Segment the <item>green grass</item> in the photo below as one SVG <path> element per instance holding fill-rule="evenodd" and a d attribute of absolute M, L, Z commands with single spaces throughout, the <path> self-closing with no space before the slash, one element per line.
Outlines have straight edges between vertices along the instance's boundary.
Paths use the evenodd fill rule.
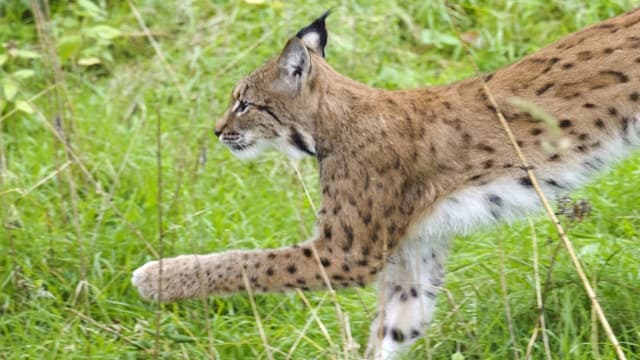
<path fill-rule="evenodd" d="M 160 327 L 159 358 L 202 358 L 214 352 L 221 359 L 267 358 L 248 296 L 241 295 L 165 305 L 157 324 L 155 304 L 143 301 L 129 283 L 131 271 L 154 257 L 148 248 L 158 248 L 157 195 L 162 190 L 165 232 L 164 256 L 240 248 L 277 247 L 306 239 L 315 216 L 291 163 L 274 152 L 252 162 L 239 162 L 211 135 L 214 120 L 223 113 L 233 84 L 279 51 L 286 39 L 330 6 L 291 1 L 255 5 L 243 2 L 201 1 L 186 2 L 138 1 L 136 6 L 175 75 L 175 80 L 151 46 L 126 2 L 113 2 L 98 11 L 84 2 L 51 1 L 51 29 L 61 65 L 61 83 L 55 89 L 49 54 L 40 48 L 34 18 L 24 1 L 0 2 L 0 38 L 6 44 L 0 55 L 9 53 L 11 48 L 41 52 L 41 59 L 10 58 L 0 69 L 0 84 L 18 69 L 34 70 L 33 75 L 16 81 L 18 91 L 13 101 L 0 104 L 0 157 L 0 220 L 0 358 L 153 358 L 156 326 Z M 428 340 L 433 359 L 448 359 L 458 350 L 468 359 L 503 359 L 513 357 L 500 284 L 499 248 L 505 252 L 504 269 L 518 348 L 524 350 L 536 320 L 530 228 L 525 222 L 456 239 L 446 283 L 455 305 L 442 296 Z M 443 4 L 424 1 L 380 2 L 338 2 L 329 20 L 328 61 L 339 71 L 374 87 L 401 88 L 447 83 L 473 75 L 472 67 L 450 29 Z M 600 301 L 629 359 L 639 359 L 640 347 L 640 160 L 636 155 L 573 196 L 590 200 L 594 209 L 585 222 L 565 224 L 591 278 L 596 278 Z M 483 72 L 501 67 L 571 31 L 633 8 L 633 1 L 495 1 L 463 0 L 452 12 L 465 35 L 479 38 L 473 54 Z M 554 265 L 546 301 L 547 326 L 554 359 L 593 359 L 590 304 L 562 248 Z M 275 358 L 286 358 L 312 312 L 296 293 L 255 296 L 256 305 Z M 305 294 L 332 337 L 333 347 L 313 322 L 291 356 L 296 359 L 331 358 L 342 344 L 333 301 L 319 292 Z M 375 300 L 374 289 L 339 291 L 338 302 L 347 314 L 354 341 L 364 347 Z M 548 220 L 535 219 L 542 273 L 545 277 L 558 241 Z M 64 148 L 45 124 L 54 124 L 57 115 L 78 161 L 53 175 L 68 160 Z M 319 198 L 315 163 L 310 159 L 298 163 L 316 205 Z M 157 188 L 156 124 L 160 118 L 162 125 L 163 188 Z M 32 102 L 32 114 L 17 112 L 7 117 L 17 101 L 28 99 L 46 89 L 50 90 Z M 602 360 L 615 357 L 601 329 L 597 341 Z M 427 348 L 422 340 L 409 358 L 426 358 Z M 102 63 L 86 67 L 78 64 L 94 57 Z M 534 358 L 544 358 L 540 340 L 534 351 Z M 113 34 L 99 24 L 121 30 Z"/>

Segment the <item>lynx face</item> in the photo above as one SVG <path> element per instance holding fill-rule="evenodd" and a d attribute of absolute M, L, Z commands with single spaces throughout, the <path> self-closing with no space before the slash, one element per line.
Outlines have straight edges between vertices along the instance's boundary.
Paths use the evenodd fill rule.
<path fill-rule="evenodd" d="M 313 138 L 313 120 L 318 107 L 320 91 L 316 88 L 316 79 L 313 62 L 323 62 L 324 50 L 327 39 L 327 34 L 324 20 L 328 14 L 325 14 L 288 41 L 281 53 L 277 58 L 271 60 L 237 84 L 233 90 L 229 107 L 223 116 L 216 123 L 214 131 L 221 141 L 239 158 L 253 158 L 269 147 L 274 148 L 293 158 L 299 158 L 305 155 L 316 156 L 316 147 Z"/>

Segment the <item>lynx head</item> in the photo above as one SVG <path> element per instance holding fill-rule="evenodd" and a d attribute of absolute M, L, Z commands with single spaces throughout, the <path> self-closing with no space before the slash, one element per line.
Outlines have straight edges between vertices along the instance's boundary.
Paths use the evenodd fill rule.
<path fill-rule="evenodd" d="M 238 83 L 233 89 L 230 105 L 223 116 L 216 123 L 214 133 L 239 158 L 252 158 L 266 148 L 273 147 L 291 157 L 297 158 L 307 155 L 316 156 L 316 149 L 313 134 L 313 119 L 317 111 L 320 96 L 317 84 L 317 64 L 324 61 L 324 49 L 327 42 L 327 33 L 325 25 L 326 12 L 308 26 L 302 29 L 293 38 L 289 39 L 281 53 Z"/>

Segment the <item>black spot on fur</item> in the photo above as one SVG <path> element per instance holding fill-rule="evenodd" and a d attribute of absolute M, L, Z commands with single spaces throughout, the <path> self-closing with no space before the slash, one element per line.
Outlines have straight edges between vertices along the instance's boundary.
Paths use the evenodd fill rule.
<path fill-rule="evenodd" d="M 572 124 L 571 120 L 567 119 L 562 119 L 559 123 L 559 127 L 562 128 L 567 128 L 572 126 Z"/>
<path fill-rule="evenodd" d="M 329 224 L 325 224 L 324 229 L 324 235 L 325 239 L 330 240 L 332 237 L 332 232 L 331 225 Z"/>
<path fill-rule="evenodd" d="M 533 185 L 530 178 L 528 177 L 523 177 L 518 180 L 519 184 L 525 187 L 532 187 Z"/>
<path fill-rule="evenodd" d="M 301 251 L 303 251 L 303 255 L 308 258 L 312 256 L 312 250 L 308 248 L 305 248 Z"/>
<path fill-rule="evenodd" d="M 416 298 L 418 297 L 418 293 L 415 287 L 411 287 L 410 289 L 410 293 L 412 297 Z"/>
<path fill-rule="evenodd" d="M 599 168 L 598 166 L 589 160 L 585 160 L 583 163 L 583 166 L 590 170 L 598 170 Z"/>
<path fill-rule="evenodd" d="M 587 103 L 583 104 L 583 107 L 586 108 L 595 108 L 596 106 L 595 104 L 591 103 Z"/>
<path fill-rule="evenodd" d="M 273 276 L 274 274 L 274 269 L 271 267 L 267 269 L 266 274 L 269 276 Z"/>
<path fill-rule="evenodd" d="M 584 61 L 589 60 L 593 58 L 593 53 L 592 55 L 591 51 L 582 51 L 577 53 L 577 58 L 582 61 Z"/>
<path fill-rule="evenodd" d="M 393 341 L 398 342 L 400 343 L 404 341 L 405 339 L 404 333 L 399 329 L 397 328 L 392 328 L 391 331 L 391 337 Z"/>
<path fill-rule="evenodd" d="M 621 120 L 622 127 L 622 131 L 624 136 L 628 135 L 629 124 L 629 120 L 627 117 L 623 117 Z"/>
<path fill-rule="evenodd" d="M 539 128 L 534 128 L 530 131 L 531 135 L 532 135 L 536 136 L 541 134 L 543 133 L 543 129 Z"/>
<path fill-rule="evenodd" d="M 556 181 L 553 179 L 549 179 L 545 180 L 546 183 L 554 187 L 565 190 L 567 189 L 566 187 L 560 184 Z"/>
<path fill-rule="evenodd" d="M 347 240 L 349 243 L 353 243 L 354 237 L 353 229 L 350 225 L 343 223 L 342 224 L 343 230 L 347 239 Z"/>
<path fill-rule="evenodd" d="M 599 118 L 597 118 L 594 122 L 595 126 L 601 129 L 605 128 L 605 124 L 603 120 Z"/>
<path fill-rule="evenodd" d="M 503 199 L 499 196 L 495 194 L 489 194 L 488 197 L 489 202 L 490 202 L 498 206 L 501 206 L 503 203 Z"/>
<path fill-rule="evenodd" d="M 604 71 L 600 71 L 600 74 L 606 75 L 610 75 L 615 77 L 618 78 L 619 82 L 621 83 L 625 83 L 629 81 L 629 80 L 628 76 L 623 73 L 616 71 L 610 70 L 606 70 Z"/>
<path fill-rule="evenodd" d="M 425 290 L 425 296 L 430 299 L 432 299 L 432 300 L 436 298 L 436 294 L 433 292 L 429 290 Z"/>
<path fill-rule="evenodd" d="M 364 213 L 366 214 L 362 214 L 361 217 L 364 224 L 367 225 L 371 222 L 372 218 L 371 213 Z"/>
<path fill-rule="evenodd" d="M 613 116 L 616 116 L 617 114 L 618 113 L 616 108 L 614 107 L 609 107 L 608 109 L 608 113 Z"/>
<path fill-rule="evenodd" d="M 320 260 L 323 267 L 325 267 L 325 268 L 330 266 L 331 265 L 331 261 L 329 259 L 325 258 L 321 258 Z"/>
<path fill-rule="evenodd" d="M 629 95 L 629 99 L 632 101 L 637 102 L 640 98 L 640 94 L 639 96 L 638 92 L 633 92 Z"/>
<path fill-rule="evenodd" d="M 547 83 L 535 91 L 536 95 L 540 96 L 540 95 L 544 94 L 544 93 L 555 85 L 554 83 Z"/>
<path fill-rule="evenodd" d="M 287 271 L 291 274 L 292 274 L 296 273 L 297 269 L 298 268 L 294 265 L 296 264 L 291 264 L 287 267 Z"/>
<path fill-rule="evenodd" d="M 410 337 L 413 339 L 418 338 L 420 335 L 421 334 L 419 330 L 413 329 L 410 333 Z"/>

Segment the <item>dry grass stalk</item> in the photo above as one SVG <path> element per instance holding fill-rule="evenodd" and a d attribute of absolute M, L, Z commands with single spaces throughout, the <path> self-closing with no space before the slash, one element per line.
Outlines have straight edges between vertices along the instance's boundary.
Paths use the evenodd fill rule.
<path fill-rule="evenodd" d="M 315 320 L 318 326 L 325 337 L 331 348 L 335 349 L 336 347 L 334 343 L 332 342 L 331 337 L 327 329 L 320 319 L 317 315 L 317 310 L 311 310 L 311 318 Z M 296 289 L 297 293 L 301 298 L 304 303 L 308 308 L 313 309 L 309 301 L 304 294 L 304 292 L 299 289 Z M 324 297 L 317 306 L 318 309 L 324 302 Z"/>
<path fill-rule="evenodd" d="M 42 96 L 48 93 L 56 88 L 59 84 L 52 84 L 30 98 L 25 101 L 32 106 L 34 106 L 33 102 Z M 19 109 L 14 107 L 14 108 L 9 111 L 6 113 L 0 116 L 0 124 L 6 119 L 15 113 L 19 111 Z"/>
<path fill-rule="evenodd" d="M 101 330 L 114 335 L 118 339 L 122 339 L 126 342 L 136 347 L 141 347 L 141 345 L 137 342 L 131 338 L 123 334 L 123 333 L 101 323 L 74 309 L 70 308 L 66 308 L 67 312 L 68 311 L 82 320 L 92 325 Z M 118 326 L 122 326 L 120 323 Z"/>
<path fill-rule="evenodd" d="M 2 222 L 2 227 L 7 235 L 9 252 L 11 257 L 12 281 L 15 287 L 18 288 L 18 276 L 16 276 L 19 270 L 17 258 L 17 253 L 12 231 L 13 227 L 9 223 L 9 209 L 4 206 L 8 203 L 5 201 L 1 201 L 2 206 L 0 206 L 0 219 Z M 3 131 L 1 121 L 0 123 L 0 190 L 3 190 L 8 176 L 8 170 L 5 151 Z M 0 193 L 2 195 L 9 192 Z"/>
<path fill-rule="evenodd" d="M 551 353 L 545 321 L 544 310 L 544 304 L 541 291 L 539 269 L 539 260 L 537 248 L 537 238 L 533 222 L 529 219 L 529 223 L 532 233 L 533 262 L 534 272 L 534 276 L 535 288 L 537 304 L 537 308 L 539 315 L 534 332 L 531 339 L 530 344 L 533 345 L 537 336 L 538 329 L 542 334 L 542 335 L 546 359 L 551 360 Z M 529 347 L 527 350 L 527 359 L 530 355 Z"/>
<path fill-rule="evenodd" d="M 313 309 L 309 308 L 312 314 L 312 316 L 308 318 L 299 335 L 294 342 L 294 343 L 288 352 L 286 359 L 290 359 L 297 348 L 302 339 L 306 337 L 306 334 L 311 324 L 316 321 L 320 324 L 319 320 L 316 314 L 317 308 Z M 322 305 L 326 297 L 325 297 L 319 302 L 318 307 Z M 298 295 L 299 293 L 304 299 L 304 294 L 297 288 Z M 329 342 L 331 343 L 330 339 L 331 338 L 327 336 Z M 326 329 L 323 330 L 326 331 Z"/>
<path fill-rule="evenodd" d="M 70 150 L 69 140 L 65 132 L 65 116 L 66 110 L 73 114 L 71 103 L 63 101 L 63 98 L 66 94 L 64 80 L 58 59 L 54 38 L 50 29 L 46 13 L 42 8 L 41 4 L 34 0 L 31 0 L 31 7 L 34 17 L 39 40 L 42 50 L 45 54 L 44 59 L 52 73 L 54 79 L 53 83 L 50 87 L 55 90 L 56 99 L 56 103 L 54 107 L 56 110 L 55 121 L 56 123 L 53 129 L 54 136 L 62 141 L 67 161 L 70 161 L 72 156 Z M 73 302 L 76 302 L 78 298 L 84 299 L 84 304 L 88 305 L 87 257 L 84 237 L 80 228 L 80 222 L 78 210 L 78 196 L 76 184 L 73 175 L 69 167 L 66 172 L 66 182 L 69 190 L 71 207 L 72 223 L 75 233 L 78 250 L 80 280 L 76 288 L 74 295 Z M 57 151 L 53 151 L 56 162 L 59 162 L 57 156 Z M 62 86 L 54 86 L 53 84 L 59 84 Z M 45 119 L 44 122 L 51 126 Z M 65 204 L 60 204 L 63 208 Z M 62 180 L 58 183 L 62 184 Z M 41 114 L 38 109 L 38 114 Z"/>
<path fill-rule="evenodd" d="M 508 296 L 508 291 L 505 273 L 504 254 L 501 241 L 498 251 L 500 260 L 499 263 L 500 269 L 499 273 L 501 289 L 503 295 L 503 299 L 505 308 L 505 314 L 507 322 L 508 329 L 511 341 L 514 359 L 519 360 L 521 351 L 518 347 L 515 332 L 515 328 L 513 322 Z"/>
<path fill-rule="evenodd" d="M 249 282 L 246 272 L 243 268 L 242 271 L 242 275 L 249 298 L 259 332 L 264 345 L 268 360 L 273 360 L 273 356 L 272 354 L 270 345 L 268 343 L 266 336 L 259 313 L 258 313 L 256 304 L 253 295 L 252 289 Z"/>
<path fill-rule="evenodd" d="M 591 341 L 592 355 L 594 360 L 600 360 L 601 358 L 599 347 L 599 333 L 598 328 L 597 315 L 594 309 L 592 307 L 591 312 Z M 594 276 L 593 281 L 594 292 L 597 285 L 597 278 L 598 277 Z"/>
<path fill-rule="evenodd" d="M 163 252 L 164 229 L 163 222 L 163 211 L 162 206 L 163 200 L 162 195 L 163 189 L 162 166 L 162 153 L 161 130 L 161 124 L 162 122 L 160 112 L 157 108 L 156 111 L 156 155 L 157 177 L 157 217 L 158 239 L 158 256 L 159 260 L 158 275 L 158 297 L 156 313 L 155 345 L 154 358 L 159 358 L 161 340 L 160 329 L 160 325 L 162 318 L 162 312 L 163 308 L 161 303 L 162 295 Z"/>
<path fill-rule="evenodd" d="M 527 345 L 525 353 L 525 358 L 526 360 L 530 360 L 532 359 L 531 355 L 533 351 L 533 348 L 537 339 L 540 328 L 539 324 L 539 320 L 538 319 L 535 323 L 534 330 L 533 328 L 532 334 Z"/>
<path fill-rule="evenodd" d="M 141 15 L 133 3 L 129 0 L 128 1 L 129 6 L 137 20 L 139 25 L 145 34 L 157 55 L 166 69 L 181 97 L 183 101 L 189 101 L 188 97 L 179 82 L 177 76 L 175 72 L 168 62 L 167 59 L 159 45 L 147 27 Z"/>

